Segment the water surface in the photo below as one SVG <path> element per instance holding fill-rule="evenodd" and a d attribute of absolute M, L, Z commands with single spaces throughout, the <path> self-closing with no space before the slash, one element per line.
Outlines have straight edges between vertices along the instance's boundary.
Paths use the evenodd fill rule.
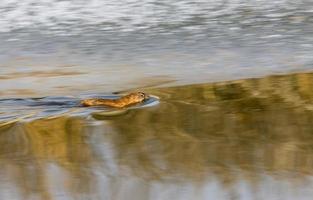
<path fill-rule="evenodd" d="M 241 0 L 230 1 L 218 0 L 205 1 L 201 0 L 169 0 L 165 1 L 153 0 L 132 0 L 114 1 L 108 0 L 78 1 L 70 0 L 66 1 L 48 0 L 41 2 L 34 0 L 3 0 L 0 6 L 0 74 L 0 94 L 4 96 L 26 96 L 77 95 L 85 91 L 93 93 L 126 90 L 138 87 L 143 88 L 152 81 L 160 84 L 183 85 L 193 83 L 204 83 L 255 77 L 274 74 L 311 70 L 313 62 L 312 55 L 313 33 L 313 5 L 310 1 L 268 0 L 249 1 Z"/>
<path fill-rule="evenodd" d="M 3 124 L 0 131 L 0 191 L 0 198 L 9 199 L 180 199 L 312 199 L 313 143 L 313 125 L 313 95 L 312 90 L 313 74 L 308 73 L 224 82 L 152 89 L 145 91 L 161 97 L 160 105 L 138 109 L 133 109 L 123 114 L 97 120 L 91 116 L 65 114 L 51 118 L 45 117 L 34 120 L 24 120 Z"/>
<path fill-rule="evenodd" d="M 313 56 L 313 4 L 306 0 L 260 0 L 256 1 L 236 0 L 229 1 L 219 0 L 124 0 L 120 1 L 102 0 L 83 1 L 65 0 L 2 0 L 0 7 L 0 162 L 0 199 L 96 199 L 129 200 L 216 199 L 261 199 L 306 200 L 312 198 L 313 134 L 312 73 L 295 73 L 293 72 L 312 72 Z M 160 97 L 160 103 L 147 107 L 139 106 L 132 109 L 120 111 L 95 108 L 83 108 L 78 105 L 79 100 L 91 96 L 110 95 L 114 92 L 127 91 L 140 90 Z M 274 74 L 290 74 L 281 76 L 267 76 Z"/>

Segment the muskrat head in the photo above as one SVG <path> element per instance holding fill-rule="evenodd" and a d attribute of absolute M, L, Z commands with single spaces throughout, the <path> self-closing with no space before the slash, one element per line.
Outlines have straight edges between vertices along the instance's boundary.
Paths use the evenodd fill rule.
<path fill-rule="evenodd" d="M 135 93 L 131 93 L 128 95 L 124 97 L 127 97 L 128 100 L 133 103 L 138 103 L 143 101 L 149 98 L 150 97 L 146 94 L 142 92 L 133 92 Z"/>

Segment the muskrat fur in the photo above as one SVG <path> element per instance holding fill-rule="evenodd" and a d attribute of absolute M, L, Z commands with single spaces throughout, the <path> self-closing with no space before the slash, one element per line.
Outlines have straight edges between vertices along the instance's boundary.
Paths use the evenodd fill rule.
<path fill-rule="evenodd" d="M 135 92 L 121 97 L 117 99 L 109 99 L 93 98 L 82 100 L 80 103 L 84 106 L 107 106 L 111 107 L 120 108 L 126 107 L 134 104 L 142 102 L 149 97 L 148 95 L 142 92 Z"/>

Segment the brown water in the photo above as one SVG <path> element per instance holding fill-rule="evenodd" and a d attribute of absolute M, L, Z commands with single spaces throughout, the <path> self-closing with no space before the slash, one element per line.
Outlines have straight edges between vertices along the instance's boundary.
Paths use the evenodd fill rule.
<path fill-rule="evenodd" d="M 313 194 L 313 125 L 313 74 L 309 73 L 295 74 L 208 84 L 191 85 L 163 88 L 145 89 L 146 92 L 159 96 L 161 100 L 158 105 L 130 110 L 115 116 L 94 116 L 84 113 L 52 115 L 48 117 L 43 114 L 37 117 L 3 120 L 0 133 L 0 199 L 132 199 L 136 200 L 157 199 L 268 199 L 311 199 Z M 11 108 L 18 110 L 19 103 L 18 99 L 11 99 Z M 61 111 L 65 107 L 56 107 Z M 26 109 L 21 109 L 22 114 Z"/>

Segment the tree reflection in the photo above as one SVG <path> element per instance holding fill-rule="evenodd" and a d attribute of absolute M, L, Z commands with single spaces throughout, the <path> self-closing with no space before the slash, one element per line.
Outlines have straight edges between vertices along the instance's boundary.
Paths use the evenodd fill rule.
<path fill-rule="evenodd" d="M 264 174 L 292 181 L 295 176 L 299 179 L 312 176 L 313 167 L 313 128 L 312 124 L 313 74 L 295 74 L 283 76 L 273 76 L 260 79 L 251 79 L 220 83 L 153 89 L 147 91 L 161 97 L 161 104 L 156 107 L 132 110 L 126 114 L 109 118 L 101 122 L 80 117 L 61 117 L 53 119 L 42 119 L 29 122 L 8 123 L 0 128 L 0 162 L 2 166 L 0 184 L 15 185 L 22 199 L 29 199 L 37 197 L 44 199 L 54 199 L 54 195 L 58 194 L 73 197 L 97 194 L 106 195 L 113 200 L 122 189 L 121 183 L 129 177 L 136 177 L 148 183 L 156 181 L 166 184 L 169 180 L 196 183 L 205 182 L 216 177 L 228 187 L 242 179 L 256 186 Z M 101 188 L 100 183 L 107 186 Z M 62 188 L 61 193 L 57 188 Z"/>

